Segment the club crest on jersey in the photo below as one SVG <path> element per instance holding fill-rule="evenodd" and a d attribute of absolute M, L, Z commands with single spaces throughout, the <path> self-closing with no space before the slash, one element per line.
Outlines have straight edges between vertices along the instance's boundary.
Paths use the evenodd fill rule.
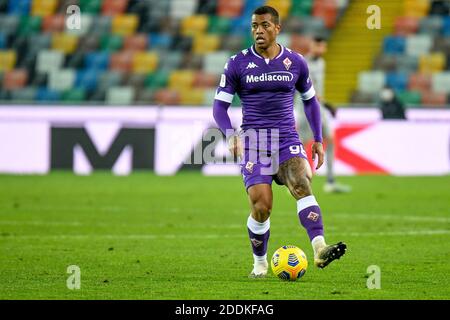
<path fill-rule="evenodd" d="M 308 214 L 307 218 L 315 222 L 317 222 L 319 218 L 319 214 L 312 211 Z"/>
<path fill-rule="evenodd" d="M 251 173 L 253 172 L 254 163 L 250 161 L 248 161 L 245 167 L 248 172 Z"/>
<path fill-rule="evenodd" d="M 285 65 L 286 70 L 290 70 L 289 69 L 292 64 L 292 63 L 289 58 L 285 58 L 283 61 L 284 67 Z"/>
<path fill-rule="evenodd" d="M 263 242 L 263 241 L 255 239 L 256 238 L 252 238 L 251 240 L 252 244 L 256 247 L 259 247 Z"/>

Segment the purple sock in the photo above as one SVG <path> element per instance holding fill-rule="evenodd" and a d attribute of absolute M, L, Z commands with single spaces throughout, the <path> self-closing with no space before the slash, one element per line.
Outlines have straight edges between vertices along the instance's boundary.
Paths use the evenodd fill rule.
<path fill-rule="evenodd" d="M 297 210 L 300 221 L 303 226 L 306 230 L 311 241 L 317 236 L 322 236 L 324 235 L 322 219 L 321 211 L 319 206 L 314 196 L 313 195 L 297 200 Z"/>
<path fill-rule="evenodd" d="M 247 227 L 250 240 L 253 252 L 254 255 L 259 256 L 264 256 L 267 252 L 268 241 L 270 236 L 270 220 L 268 219 L 261 223 L 257 221 L 250 216 L 249 217 L 247 223 Z"/>

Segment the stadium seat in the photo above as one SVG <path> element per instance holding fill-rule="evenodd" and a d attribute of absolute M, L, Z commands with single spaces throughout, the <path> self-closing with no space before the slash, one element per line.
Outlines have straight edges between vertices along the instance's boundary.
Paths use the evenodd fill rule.
<path fill-rule="evenodd" d="M 267 0 L 266 5 L 274 7 L 278 12 L 281 19 L 283 19 L 287 17 L 290 11 L 292 4 L 292 0 Z"/>
<path fill-rule="evenodd" d="M 35 34 L 28 36 L 28 47 L 27 52 L 32 52 L 36 54 L 40 51 L 43 50 L 50 48 L 52 41 L 51 34 L 49 33 L 37 33 L 39 34 Z"/>
<path fill-rule="evenodd" d="M 408 83 L 409 77 L 408 79 L 408 74 L 404 72 L 391 72 L 386 74 L 386 85 L 393 89 L 397 91 L 402 91 L 407 89 Z"/>
<path fill-rule="evenodd" d="M 178 91 L 172 89 L 168 89 L 165 88 L 155 91 L 154 98 L 156 103 L 162 105 L 169 105 L 167 106 L 174 105 L 178 105 L 180 102 L 180 96 Z"/>
<path fill-rule="evenodd" d="M 28 79 L 28 71 L 24 69 L 15 69 L 17 70 L 13 70 L 5 72 L 3 76 L 3 83 L 2 85 L 3 89 L 11 90 L 18 89 L 25 87 L 27 83 Z"/>
<path fill-rule="evenodd" d="M 100 43 L 100 39 L 98 34 L 92 33 L 93 34 L 88 34 L 84 36 L 80 37 L 79 43 L 78 47 L 80 52 L 87 52 L 96 51 L 99 47 Z"/>
<path fill-rule="evenodd" d="M 369 93 L 376 93 L 380 91 L 385 85 L 385 76 L 384 72 L 380 71 L 364 71 L 359 73 L 358 78 L 358 90 Z"/>
<path fill-rule="evenodd" d="M 126 36 L 134 34 L 136 31 L 139 23 L 138 18 L 136 15 L 127 14 L 125 15 L 118 15 L 113 17 L 112 24 L 112 32 L 115 34 Z"/>
<path fill-rule="evenodd" d="M 146 105 L 151 104 L 154 99 L 154 95 L 155 91 L 151 89 L 143 88 L 139 90 L 137 90 L 136 94 L 136 98 L 135 103 L 141 105 L 141 104 Z"/>
<path fill-rule="evenodd" d="M 105 70 L 108 68 L 110 55 L 108 52 L 90 52 L 85 55 L 84 60 L 84 65 L 86 69 Z"/>
<path fill-rule="evenodd" d="M 160 56 L 160 70 L 172 70 L 177 68 L 181 65 L 182 59 L 182 53 L 178 51 L 170 51 L 165 54 Z"/>
<path fill-rule="evenodd" d="M 230 19 L 230 34 L 237 35 L 245 35 L 249 34 L 250 30 L 250 25 L 248 17 L 240 16 L 235 18 Z"/>
<path fill-rule="evenodd" d="M 450 16 L 445 16 L 447 17 L 443 17 L 443 21 L 442 34 L 444 37 L 449 37 L 450 35 Z"/>
<path fill-rule="evenodd" d="M 411 91 L 418 91 L 422 92 L 431 90 L 431 74 L 414 73 L 410 75 L 409 80 L 408 89 Z"/>
<path fill-rule="evenodd" d="M 450 72 L 439 72 L 441 73 L 436 73 L 432 74 L 432 91 L 438 93 L 444 93 L 449 94 L 450 92 Z"/>
<path fill-rule="evenodd" d="M 373 69 L 377 70 L 388 71 L 393 71 L 397 70 L 397 61 L 398 56 L 393 54 L 380 54 L 375 58 L 373 66 Z"/>
<path fill-rule="evenodd" d="M 152 52 L 148 51 L 149 52 L 136 52 L 134 55 L 132 65 L 132 72 L 140 74 L 150 73 L 155 71 L 158 65 L 158 56 L 156 52 Z"/>
<path fill-rule="evenodd" d="M 20 17 L 15 15 L 7 15 L 1 14 L 0 17 L 0 30 L 6 35 L 14 35 L 16 34 L 19 27 L 20 21 Z"/>
<path fill-rule="evenodd" d="M 0 49 L 4 50 L 7 46 L 7 37 L 4 33 L 0 31 Z"/>
<path fill-rule="evenodd" d="M 424 54 L 428 54 L 429 53 L 433 43 L 433 38 L 429 35 L 419 34 L 421 35 L 411 35 L 406 38 L 406 54 L 411 56 L 415 56 L 417 57 Z"/>
<path fill-rule="evenodd" d="M 196 72 L 194 78 L 193 82 L 193 86 L 197 88 L 207 88 L 216 87 L 219 83 L 219 76 L 216 74 L 210 74 L 200 71 L 201 72 Z"/>
<path fill-rule="evenodd" d="M 426 55 L 421 55 L 419 58 L 419 71 L 422 73 L 428 73 L 439 72 L 445 70 L 446 61 L 446 57 L 444 53 L 440 52 L 437 52 Z"/>
<path fill-rule="evenodd" d="M 151 33 L 148 40 L 149 48 L 156 49 L 168 49 L 170 46 L 172 42 L 172 37 L 170 34 L 166 33 Z"/>
<path fill-rule="evenodd" d="M 127 86 L 135 88 L 136 92 L 143 89 L 145 85 L 145 82 L 147 75 L 143 73 L 139 74 L 135 73 L 131 73 L 125 76 L 124 82 L 123 82 L 125 86 Z"/>
<path fill-rule="evenodd" d="M 56 10 L 58 5 L 58 0 L 35 0 L 32 2 L 31 13 L 34 16 L 40 16 L 44 17 L 52 15 Z"/>
<path fill-rule="evenodd" d="M 217 51 L 219 47 L 220 43 L 220 37 L 216 35 L 212 34 L 208 34 L 204 35 L 203 34 L 199 34 L 194 37 L 193 48 L 193 53 L 198 54 L 205 54 Z"/>
<path fill-rule="evenodd" d="M 131 87 L 124 86 L 121 86 L 117 87 L 112 87 L 107 90 L 106 95 L 106 103 L 110 105 L 129 105 L 133 102 L 135 94 L 135 89 Z"/>
<path fill-rule="evenodd" d="M 128 0 L 103 0 L 101 9 L 102 15 L 109 16 L 115 16 L 123 14 L 126 10 L 128 5 Z"/>
<path fill-rule="evenodd" d="M 72 53 L 76 50 L 78 43 L 78 38 L 76 35 L 65 33 L 54 33 L 52 36 L 52 49 L 60 51 L 66 54 L 68 54 Z"/>
<path fill-rule="evenodd" d="M 209 89 L 205 89 L 204 92 L 203 101 L 202 105 L 207 106 L 212 106 L 215 98 L 216 93 L 216 89 L 211 88 Z"/>
<path fill-rule="evenodd" d="M 197 7 L 197 4 L 198 0 L 172 0 L 170 3 L 170 17 L 177 19 L 180 19 L 189 16 L 193 15 Z"/>
<path fill-rule="evenodd" d="M 162 88 L 167 86 L 169 78 L 169 73 L 163 70 L 159 70 L 155 72 L 148 74 L 146 78 L 144 83 L 145 87 L 152 89 L 157 89 Z"/>
<path fill-rule="evenodd" d="M 195 75 L 194 71 L 190 70 L 173 70 L 169 77 L 169 88 L 174 89 L 178 89 L 191 88 L 193 84 Z"/>
<path fill-rule="evenodd" d="M 115 71 L 126 72 L 124 73 L 130 72 L 132 68 L 133 58 L 134 53 L 130 51 L 123 51 L 111 54 L 110 61 L 110 67 L 109 65 L 110 70 Z"/>
<path fill-rule="evenodd" d="M 425 16 L 428 14 L 430 7 L 430 0 L 403 0 L 404 6 L 404 15 L 410 17 L 416 17 L 420 18 Z"/>
<path fill-rule="evenodd" d="M 402 16 L 395 19 L 394 26 L 395 31 L 395 35 L 398 35 L 405 36 L 417 33 L 417 32 L 419 28 L 419 19 L 414 17 L 406 17 Z"/>
<path fill-rule="evenodd" d="M 235 53 L 241 51 L 245 46 L 244 40 L 242 36 L 243 35 L 233 35 L 229 34 L 221 38 L 220 50 L 230 51 L 231 52 Z"/>
<path fill-rule="evenodd" d="M 32 72 L 32 79 L 29 79 L 30 84 L 31 86 L 40 87 L 47 86 L 48 80 L 48 74 L 46 73 L 34 72 L 34 75 Z"/>
<path fill-rule="evenodd" d="M 95 89 L 97 87 L 99 75 L 101 71 L 98 69 L 85 69 L 81 70 L 78 70 L 76 74 L 76 78 L 74 86 L 77 88 L 81 88 L 87 91 L 91 91 Z"/>
<path fill-rule="evenodd" d="M 30 14 L 31 8 L 31 0 L 9 0 L 8 5 L 8 14 L 13 15 L 25 16 Z"/>
<path fill-rule="evenodd" d="M 181 89 L 180 92 L 180 104 L 185 105 L 194 106 L 198 106 L 203 104 L 204 96 L 204 89 L 193 88 L 191 89 Z"/>
<path fill-rule="evenodd" d="M 109 16 L 98 16 L 92 21 L 92 25 L 91 28 L 92 32 L 103 36 L 108 36 L 111 31 L 112 27 L 112 18 Z"/>
<path fill-rule="evenodd" d="M 106 34 L 101 37 L 100 42 L 100 49 L 106 51 L 117 51 L 121 49 L 123 45 L 123 37 L 119 35 L 110 35 Z"/>
<path fill-rule="evenodd" d="M 416 56 L 402 55 L 397 57 L 397 70 L 400 71 L 410 71 L 412 72 L 418 69 L 418 57 Z"/>
<path fill-rule="evenodd" d="M 60 96 L 61 101 L 66 103 L 73 104 L 78 104 L 83 102 L 86 98 L 86 93 L 84 89 L 80 88 L 75 88 L 67 90 L 66 90 L 61 93 L 61 98 Z"/>
<path fill-rule="evenodd" d="M 436 36 L 441 34 L 443 29 L 443 21 L 442 17 L 436 16 L 429 16 L 431 17 L 426 17 L 421 19 L 419 23 L 419 33 L 432 35 Z"/>
<path fill-rule="evenodd" d="M 315 1 L 311 0 L 292 0 L 291 16 L 300 17 L 310 16 L 312 12 L 313 2 Z"/>
<path fill-rule="evenodd" d="M 291 48 L 291 35 L 290 35 L 286 33 L 282 33 L 278 35 L 277 40 L 278 43 L 286 47 Z"/>
<path fill-rule="evenodd" d="M 85 63 L 85 59 L 86 53 L 79 51 L 77 51 L 72 54 L 66 56 L 66 60 L 63 67 L 73 69 L 78 69 L 76 70 L 83 68 Z"/>
<path fill-rule="evenodd" d="M 35 100 L 38 103 L 44 103 L 46 104 L 50 102 L 55 102 L 59 101 L 60 97 L 60 92 L 56 90 L 51 89 L 51 88 L 42 87 L 37 89 L 36 93 Z"/>
<path fill-rule="evenodd" d="M 314 2 L 312 12 L 313 17 L 321 18 L 324 22 L 327 28 L 332 28 L 336 25 L 338 13 L 338 7 L 337 0 L 320 0 Z"/>
<path fill-rule="evenodd" d="M 218 51 L 209 54 L 204 57 L 204 71 L 207 73 L 219 75 L 223 73 L 225 64 L 229 59 L 231 55 L 231 53 L 227 51 Z"/>
<path fill-rule="evenodd" d="M 59 69 L 63 64 L 64 62 L 64 55 L 62 52 L 53 50 L 43 50 L 38 53 L 36 65 L 36 70 L 37 72 L 46 73 L 55 70 Z"/>
<path fill-rule="evenodd" d="M 215 14 L 217 9 L 217 1 L 215 0 L 199 0 L 198 3 L 197 7 L 196 12 L 200 14 L 206 14 L 207 16 L 211 16 Z"/>
<path fill-rule="evenodd" d="M 125 37 L 123 47 L 124 50 L 129 51 L 144 51 L 147 49 L 148 45 L 148 41 L 149 37 L 145 34 L 134 34 L 129 36 Z"/>
<path fill-rule="evenodd" d="M 205 15 L 192 15 L 194 16 L 189 16 L 182 18 L 181 25 L 181 33 L 185 36 L 195 36 L 195 35 L 204 33 L 207 29 L 209 21 L 207 16 Z"/>
<path fill-rule="evenodd" d="M 217 15 L 219 16 L 231 18 L 237 17 L 240 15 L 243 8 L 244 1 L 242 0 L 218 0 L 217 11 Z"/>
<path fill-rule="evenodd" d="M 0 51 L 0 72 L 8 71 L 13 70 L 16 64 L 17 58 L 17 54 L 15 51 L 11 50 L 4 50 Z"/>
<path fill-rule="evenodd" d="M 83 13 L 90 14 L 95 14 L 99 13 L 101 8 L 102 2 L 104 0 L 79 0 L 80 11 Z"/>
<path fill-rule="evenodd" d="M 395 93 L 400 102 L 404 104 L 405 106 L 410 105 L 420 105 L 422 98 L 422 93 L 418 91 L 400 91 Z"/>
<path fill-rule="evenodd" d="M 64 31 L 65 27 L 65 16 L 61 14 L 56 14 L 58 15 L 51 15 L 44 17 L 42 24 L 42 31 L 47 32 L 60 32 Z"/>
<path fill-rule="evenodd" d="M 122 84 L 123 78 L 124 77 L 122 72 L 114 71 L 106 71 L 99 75 L 98 84 L 98 89 L 103 90 L 105 90 L 110 87 L 120 86 Z"/>
<path fill-rule="evenodd" d="M 58 70 L 54 70 L 49 73 L 48 86 L 49 89 L 54 90 L 63 90 L 70 89 L 74 86 L 76 75 L 76 73 L 74 69 L 62 69 Z"/>
<path fill-rule="evenodd" d="M 377 93 L 373 93 L 358 91 L 360 90 L 355 90 L 351 95 L 350 102 L 356 104 L 368 104 L 375 103 L 377 100 Z"/>
<path fill-rule="evenodd" d="M 442 93 L 427 91 L 423 92 L 422 93 L 422 98 L 421 103 L 426 107 L 443 107 L 446 105 L 447 101 L 447 93 L 442 92 Z"/>
<path fill-rule="evenodd" d="M 27 35 L 35 33 L 37 33 L 41 30 L 42 18 L 43 17 L 35 16 L 22 16 L 20 20 L 19 31 L 17 32 L 21 35 Z"/>
<path fill-rule="evenodd" d="M 384 38 L 383 45 L 383 52 L 389 54 L 403 54 L 405 51 L 406 41 L 405 37 L 401 36 L 388 36 Z"/>
<path fill-rule="evenodd" d="M 230 28 L 230 19 L 214 15 L 209 17 L 209 21 L 208 30 L 209 33 L 226 34 L 229 32 Z"/>
<path fill-rule="evenodd" d="M 291 35 L 290 48 L 293 50 L 303 55 L 307 54 L 310 50 L 312 43 L 312 38 L 307 36 L 293 34 Z"/>
<path fill-rule="evenodd" d="M 11 93 L 11 100 L 13 100 L 18 103 L 30 103 L 34 102 L 36 95 L 37 90 L 33 87 L 26 87 L 22 89 L 12 90 Z"/>

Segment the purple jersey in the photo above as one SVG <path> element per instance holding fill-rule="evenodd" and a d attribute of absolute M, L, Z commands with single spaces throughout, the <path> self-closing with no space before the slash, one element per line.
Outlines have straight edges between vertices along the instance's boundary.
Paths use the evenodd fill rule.
<path fill-rule="evenodd" d="M 308 66 L 302 55 L 280 45 L 281 50 L 278 56 L 273 59 L 266 59 L 257 53 L 253 46 L 231 57 L 225 66 L 215 99 L 231 103 L 235 93 L 241 98 L 243 116 L 242 129 L 279 129 L 280 137 L 293 135 L 298 136 L 295 128 L 294 107 L 294 98 L 295 90 L 299 91 L 303 100 L 311 99 L 316 94 L 309 76 Z"/>

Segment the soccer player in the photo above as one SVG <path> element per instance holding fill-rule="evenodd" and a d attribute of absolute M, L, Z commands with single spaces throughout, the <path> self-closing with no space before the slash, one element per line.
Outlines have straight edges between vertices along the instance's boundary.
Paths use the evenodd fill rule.
<path fill-rule="evenodd" d="M 312 192 L 311 186 L 312 172 L 295 127 L 294 110 L 293 106 L 295 89 L 299 91 L 305 105 L 305 112 L 314 133 L 315 141 L 312 146 L 313 159 L 317 159 L 317 167 L 322 166 L 324 154 L 322 143 L 320 109 L 311 80 L 305 59 L 299 54 L 278 44 L 276 40 L 281 28 L 278 11 L 269 6 L 256 8 L 252 16 L 251 27 L 254 43 L 251 47 L 231 57 L 225 65 L 214 101 L 213 112 L 215 121 L 227 138 L 230 152 L 241 159 L 241 171 L 248 196 L 251 212 L 247 221 L 248 233 L 253 251 L 254 263 L 250 277 L 264 277 L 268 271 L 267 248 L 270 232 L 270 217 L 273 195 L 271 185 L 273 180 L 287 187 L 297 202 L 297 211 L 301 224 L 305 227 L 313 248 L 315 265 L 322 268 L 345 253 L 346 245 L 341 242 L 328 246 L 325 241 L 321 210 Z M 243 123 L 239 132 L 234 130 L 227 112 L 235 94 L 239 95 L 242 103 Z"/>
<path fill-rule="evenodd" d="M 325 192 L 334 193 L 342 193 L 351 191 L 351 187 L 347 185 L 337 183 L 334 174 L 334 139 L 332 129 L 329 120 L 329 116 L 334 116 L 336 111 L 333 106 L 326 102 L 324 96 L 324 88 L 326 63 L 323 57 L 327 50 L 327 43 L 325 39 L 319 36 L 314 38 L 311 44 L 310 51 L 305 57 L 309 68 L 311 80 L 314 84 L 315 92 L 320 104 L 322 125 L 322 133 L 324 141 L 326 145 L 326 157 L 325 157 L 327 181 L 323 187 Z M 298 128 L 300 136 L 304 142 L 312 140 L 313 136 L 311 131 L 307 123 L 307 120 L 300 108 L 299 117 L 299 124 Z"/>

